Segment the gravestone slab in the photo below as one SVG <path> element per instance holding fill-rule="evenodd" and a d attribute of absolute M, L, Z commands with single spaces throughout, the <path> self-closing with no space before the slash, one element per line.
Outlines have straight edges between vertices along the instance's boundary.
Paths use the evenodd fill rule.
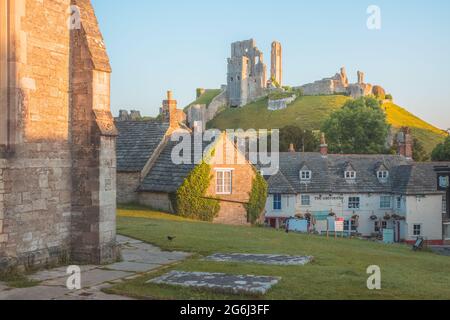
<path fill-rule="evenodd" d="M 313 261 L 314 258 L 311 256 L 296 256 L 278 255 L 256 254 L 224 254 L 218 253 L 204 258 L 208 261 L 221 262 L 231 262 L 250 263 L 271 265 L 290 266 L 301 265 L 305 265 Z"/>
<path fill-rule="evenodd" d="M 278 277 L 272 277 L 249 275 L 235 275 L 219 273 L 188 272 L 176 271 L 172 271 L 162 276 L 151 280 L 146 283 L 162 284 L 186 287 L 202 288 L 218 292 L 240 294 L 246 294 L 263 295 L 267 293 L 267 291 L 279 282 L 282 279 Z"/>

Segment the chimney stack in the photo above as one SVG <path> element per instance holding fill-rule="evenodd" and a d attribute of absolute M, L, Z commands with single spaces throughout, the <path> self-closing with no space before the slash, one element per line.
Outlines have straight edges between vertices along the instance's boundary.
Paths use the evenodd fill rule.
<path fill-rule="evenodd" d="M 289 152 L 294 153 L 296 152 L 295 148 L 293 143 L 291 143 L 289 147 Z"/>
<path fill-rule="evenodd" d="M 322 133 L 320 143 L 320 152 L 323 157 L 326 157 L 328 154 L 328 146 L 326 142 L 325 133 Z"/>
<path fill-rule="evenodd" d="M 173 99 L 173 96 L 172 91 L 167 91 L 167 100 L 163 101 L 162 111 L 163 119 L 164 122 L 168 122 L 170 126 L 170 128 L 174 128 L 178 127 L 177 106 L 177 101 Z"/>
<path fill-rule="evenodd" d="M 413 139 L 411 133 L 411 131 L 409 127 L 402 127 L 397 137 L 398 149 L 398 155 L 404 156 L 407 159 L 412 160 L 413 156 Z"/>

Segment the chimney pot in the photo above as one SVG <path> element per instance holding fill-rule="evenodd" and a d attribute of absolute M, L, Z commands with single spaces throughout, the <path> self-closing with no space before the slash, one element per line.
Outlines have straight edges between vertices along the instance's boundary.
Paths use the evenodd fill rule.
<path fill-rule="evenodd" d="M 326 142 L 326 140 L 325 133 L 322 133 L 320 143 L 320 152 L 325 158 L 328 154 L 328 146 Z"/>
<path fill-rule="evenodd" d="M 293 143 L 291 143 L 289 147 L 289 152 L 294 153 L 296 152 L 295 148 Z"/>

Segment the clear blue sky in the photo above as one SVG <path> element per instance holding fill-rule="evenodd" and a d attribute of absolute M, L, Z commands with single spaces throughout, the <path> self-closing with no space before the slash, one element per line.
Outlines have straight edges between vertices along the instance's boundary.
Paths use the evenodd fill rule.
<path fill-rule="evenodd" d="M 270 64 L 270 44 L 274 39 L 282 42 L 284 53 L 284 84 L 299 85 L 333 75 L 344 65 L 351 81 L 356 81 L 356 70 L 365 71 L 367 82 L 381 85 L 394 96 L 396 102 L 426 120 L 442 128 L 450 128 L 450 0 L 423 1 L 415 0 L 327 0 L 304 1 L 300 0 L 257 1 L 165 0 L 92 0 L 106 43 L 113 68 L 112 87 L 112 109 L 115 115 L 121 109 L 136 109 L 147 115 L 156 115 L 167 90 L 171 89 L 182 108 L 194 99 L 196 87 L 217 88 L 226 81 L 226 60 L 230 53 L 230 42 L 252 38 L 256 39 L 258 47 L 265 53 L 265 63 Z M 373 3 L 381 8 L 382 28 L 378 31 L 367 30 L 367 7 Z"/>

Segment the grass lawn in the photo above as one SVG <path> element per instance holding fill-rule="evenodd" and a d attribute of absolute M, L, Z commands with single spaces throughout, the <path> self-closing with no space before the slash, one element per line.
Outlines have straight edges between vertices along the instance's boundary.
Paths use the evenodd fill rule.
<path fill-rule="evenodd" d="M 118 233 L 145 241 L 171 251 L 179 250 L 196 253 L 192 258 L 172 267 L 115 286 L 107 292 L 142 298 L 159 299 L 238 299 L 242 298 L 289 299 L 450 299 L 450 258 L 427 252 L 413 252 L 409 247 L 401 245 L 386 245 L 360 240 L 339 239 L 337 240 L 291 233 L 287 234 L 276 230 L 253 227 L 238 227 L 197 222 L 142 209 L 131 208 L 119 210 L 118 225 Z M 263 297 L 256 297 L 216 294 L 208 291 L 202 291 L 161 285 L 145 284 L 146 281 L 173 269 L 185 271 L 220 272 L 235 274 L 250 274 L 282 277 L 282 281 Z M 252 264 L 204 262 L 200 258 L 213 253 L 255 253 L 301 255 L 313 255 L 316 261 L 306 266 L 268 266 Z M 369 291 L 366 286 L 367 277 L 366 268 L 372 265 L 381 266 L 382 276 L 382 291 Z M 175 240 L 171 242 L 167 240 L 167 235 L 176 236 Z"/>

